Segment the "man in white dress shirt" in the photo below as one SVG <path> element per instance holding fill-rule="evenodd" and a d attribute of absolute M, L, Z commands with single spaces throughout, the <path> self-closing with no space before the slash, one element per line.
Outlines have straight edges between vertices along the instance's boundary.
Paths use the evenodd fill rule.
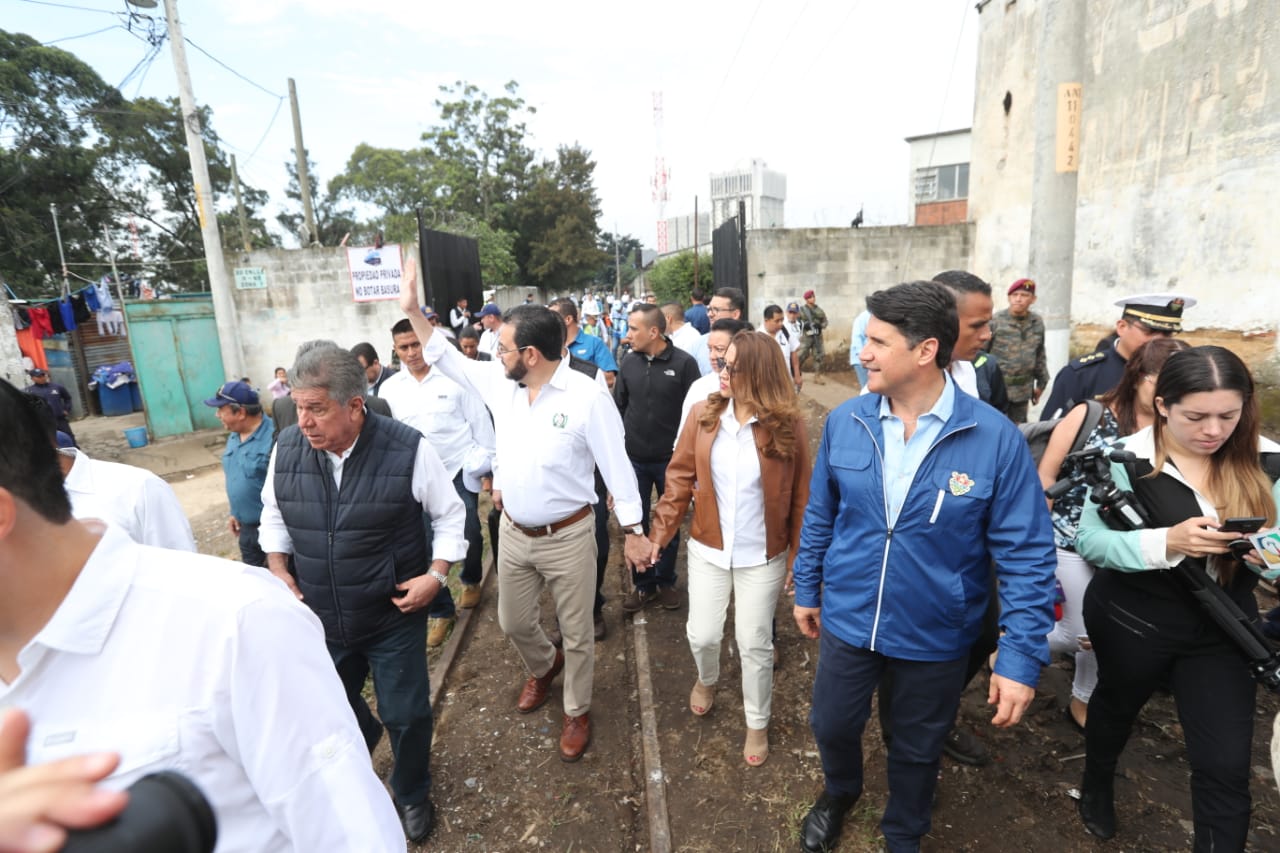
<path fill-rule="evenodd" d="M 614 500 L 617 517 L 629 540 L 644 540 L 637 482 L 624 448 L 622 422 L 612 398 L 598 383 L 572 368 L 564 357 L 565 335 L 562 319 L 545 306 L 523 305 L 511 310 L 505 318 L 495 364 L 467 360 L 433 330 L 419 311 L 415 259 L 406 259 L 400 302 L 423 344 L 425 360 L 481 397 L 494 417 L 497 441 L 496 469 L 502 489 L 503 516 L 498 550 L 499 622 L 530 674 L 517 701 L 517 711 L 528 714 L 546 702 L 552 680 L 564 668 L 564 715 L 559 754 L 564 761 L 577 761 L 590 743 L 590 708 L 594 665 L 593 612 L 596 550 L 592 507 L 596 500 L 592 470 L 597 466 Z M 555 602 L 563 643 L 562 653 L 553 645 L 540 624 L 538 598 L 545 582 Z"/>
<path fill-rule="evenodd" d="M 660 306 L 667 323 L 667 335 L 675 346 L 682 350 L 691 354 L 697 348 L 701 335 L 693 325 L 685 321 L 685 309 L 677 302 L 667 302 Z"/>
<path fill-rule="evenodd" d="M 426 607 L 445 585 L 450 564 L 465 556 L 464 508 L 437 454 L 420 432 L 394 419 L 365 411 L 366 376 L 354 357 L 330 341 L 304 343 L 289 376 L 299 422 L 280 432 L 262 493 L 263 509 L 259 535 L 271 571 L 320 617 L 330 654 L 371 753 L 386 726 L 395 760 L 389 783 L 411 841 L 426 839 L 434 825 L 429 758 L 433 724 L 426 653 Z M 381 722 L 375 719 L 361 692 L 371 673 Z M 432 539 L 428 544 L 422 512 L 431 515 Z"/>
<path fill-rule="evenodd" d="M 409 321 L 402 319 L 392 327 L 393 346 L 404 369 L 384 383 L 380 396 L 390 405 L 394 418 L 422 432 L 439 456 L 466 510 L 465 529 L 467 551 L 461 576 L 463 588 L 460 604 L 466 610 L 479 603 L 483 542 L 478 512 L 478 495 L 464 484 L 463 467 L 468 460 L 487 456 L 488 464 L 475 464 L 476 469 L 491 470 L 495 439 L 491 418 L 479 398 L 427 364 L 423 358 L 421 344 Z M 442 643 L 455 620 L 455 604 L 447 586 L 433 600 L 429 608 L 428 647 L 436 647 Z"/>
<path fill-rule="evenodd" d="M 492 358 L 497 359 L 496 351 L 503 322 L 502 312 L 495 303 L 487 303 L 476 315 L 483 328 L 480 339 L 480 352 L 488 353 Z"/>
<path fill-rule="evenodd" d="M 7 436 L 0 454 L 0 704 L 24 710 L 32 722 L 26 759 L 34 766 L 84 753 L 113 752 L 120 758 L 103 786 L 122 789 L 153 771 L 175 770 L 190 776 L 212 805 L 217 820 L 219 852 L 339 850 L 404 852 L 405 844 L 392 804 L 370 765 L 362 739 L 324 649 L 320 623 L 260 568 L 137 544 L 116 528 L 74 520 L 55 454 L 35 414 L 13 387 L 0 381 L 0 434 Z"/>
<path fill-rule="evenodd" d="M 58 462 L 64 478 L 64 487 L 71 501 L 73 516 L 78 519 L 99 519 L 119 528 L 136 543 L 192 552 L 197 550 L 191 526 L 173 489 L 154 473 L 138 467 L 94 459 L 75 447 L 58 450 Z M 51 444 L 56 447 L 56 422 L 48 406 L 41 401 L 35 410 Z"/>

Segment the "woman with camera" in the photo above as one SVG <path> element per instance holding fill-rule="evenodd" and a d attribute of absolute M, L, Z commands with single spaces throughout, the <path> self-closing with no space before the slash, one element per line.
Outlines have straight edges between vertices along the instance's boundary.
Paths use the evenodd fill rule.
<path fill-rule="evenodd" d="M 696 497 L 688 547 L 689 614 L 686 631 L 698 673 L 689 698 L 690 711 L 701 717 L 710 711 L 714 702 L 726 612 L 731 594 L 735 601 L 735 633 L 741 662 L 743 700 L 747 729 L 743 752 L 747 765 L 760 766 L 767 758 L 773 680 L 772 623 L 777 601 L 797 551 L 810 478 L 810 458 L 806 428 L 784 360 L 772 336 L 746 330 L 735 335 L 723 358 L 718 360 L 720 390 L 692 408 L 667 468 L 666 488 L 651 521 L 652 561 L 675 534 L 691 501 Z"/>
<path fill-rule="evenodd" d="M 1075 669 L 1071 699 L 1066 711 L 1067 720 L 1083 734 L 1090 698 L 1097 680 L 1097 665 L 1085 628 L 1082 611 L 1085 592 L 1095 571 L 1074 549 L 1077 527 L 1090 488 L 1082 481 L 1060 498 L 1050 501 L 1058 563 L 1056 576 L 1063 593 L 1062 616 L 1048 636 L 1051 653 L 1056 654 L 1074 653 Z M 1100 397 L 1101 415 L 1080 450 L 1109 447 L 1119 439 L 1151 425 L 1154 417 L 1153 401 L 1156 378 L 1162 366 L 1172 353 L 1190 348 L 1186 343 L 1169 337 L 1157 337 L 1138 348 L 1128 360 L 1122 378 L 1115 388 Z M 1054 428 L 1038 467 L 1041 483 L 1047 490 L 1060 479 L 1064 461 L 1085 423 L 1089 407 L 1082 402 L 1070 410 Z"/>
<path fill-rule="evenodd" d="M 1110 464 L 1116 487 L 1130 491 L 1151 517 L 1150 529 L 1120 531 L 1107 528 L 1095 503 L 1085 504 L 1075 541 L 1078 554 L 1099 569 L 1085 595 L 1084 620 L 1098 661 L 1098 682 L 1090 702 L 1086 731 L 1086 761 L 1078 809 L 1088 832 L 1106 840 L 1116 833 L 1113 785 L 1116 765 L 1138 713 L 1157 686 L 1168 685 L 1176 702 L 1190 764 L 1195 851 L 1239 851 L 1245 848 L 1251 804 L 1248 786 L 1256 686 L 1238 649 L 1201 609 L 1170 568 L 1185 560 L 1203 567 L 1251 620 L 1258 617 L 1253 592 L 1262 564 L 1256 553 L 1235 557 L 1230 546 L 1241 534 L 1218 529 L 1228 518 L 1252 518 L 1264 528 L 1275 524 L 1279 493 L 1261 467 L 1259 454 L 1277 447 L 1259 436 L 1259 408 L 1251 375 L 1241 359 L 1222 347 L 1204 346 L 1172 354 L 1159 372 L 1154 391 L 1155 422 L 1122 442 L 1137 461 Z"/>

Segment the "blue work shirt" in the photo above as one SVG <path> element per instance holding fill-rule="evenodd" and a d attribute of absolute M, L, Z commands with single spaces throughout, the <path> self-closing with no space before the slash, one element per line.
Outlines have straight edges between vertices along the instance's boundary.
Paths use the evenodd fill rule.
<path fill-rule="evenodd" d="M 703 335 L 708 334 L 711 329 L 711 325 L 707 311 L 706 306 L 700 302 L 691 306 L 685 313 L 685 321 L 691 325 Z"/>
<path fill-rule="evenodd" d="M 616 373 L 618 369 L 617 363 L 603 340 L 596 336 L 584 333 L 580 328 L 575 339 L 566 346 L 571 354 L 594 364 L 601 370 Z"/>
<path fill-rule="evenodd" d="M 231 432 L 222 459 L 226 487 L 231 515 L 242 524 L 259 524 L 263 508 L 261 492 L 265 483 L 272 446 L 273 425 L 271 419 L 264 415 L 261 423 L 248 439 L 242 441 L 239 433 Z"/>
<path fill-rule="evenodd" d="M 911 484 L 928 450 L 938 438 L 944 425 L 952 416 L 955 397 L 955 386 L 951 376 L 944 371 L 945 384 L 942 393 L 930 411 L 919 417 L 915 431 L 909 440 L 904 441 L 905 430 L 903 421 L 891 412 L 889 398 L 882 396 L 879 414 L 884 437 L 884 486 L 886 505 L 888 509 L 890 526 L 895 525 Z"/>

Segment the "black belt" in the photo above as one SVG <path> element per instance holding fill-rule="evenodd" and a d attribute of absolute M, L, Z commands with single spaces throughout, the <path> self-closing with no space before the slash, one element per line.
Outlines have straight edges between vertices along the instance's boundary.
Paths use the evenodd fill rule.
<path fill-rule="evenodd" d="M 536 538 L 550 535 L 583 519 L 592 514 L 592 505 L 587 505 L 571 515 L 558 521 L 546 525 L 532 526 L 527 526 L 516 523 L 504 509 L 503 513 L 514 527 L 519 531 L 530 537 Z"/>

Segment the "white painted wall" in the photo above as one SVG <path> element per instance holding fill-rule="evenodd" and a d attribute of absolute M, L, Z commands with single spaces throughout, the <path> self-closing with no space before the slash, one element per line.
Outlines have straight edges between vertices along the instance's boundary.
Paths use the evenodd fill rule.
<path fill-rule="evenodd" d="M 365 340 L 374 345 L 383 363 L 390 363 L 392 348 L 390 329 L 403 315 L 396 301 L 357 303 L 353 302 L 345 251 L 342 247 L 258 250 L 250 253 L 226 252 L 226 263 L 230 270 L 238 266 L 263 267 L 266 271 L 267 289 L 233 291 L 247 374 L 255 385 L 263 390 L 272 379 L 275 366 L 291 367 L 298 344 L 312 339 L 330 339 L 347 349 Z"/>

